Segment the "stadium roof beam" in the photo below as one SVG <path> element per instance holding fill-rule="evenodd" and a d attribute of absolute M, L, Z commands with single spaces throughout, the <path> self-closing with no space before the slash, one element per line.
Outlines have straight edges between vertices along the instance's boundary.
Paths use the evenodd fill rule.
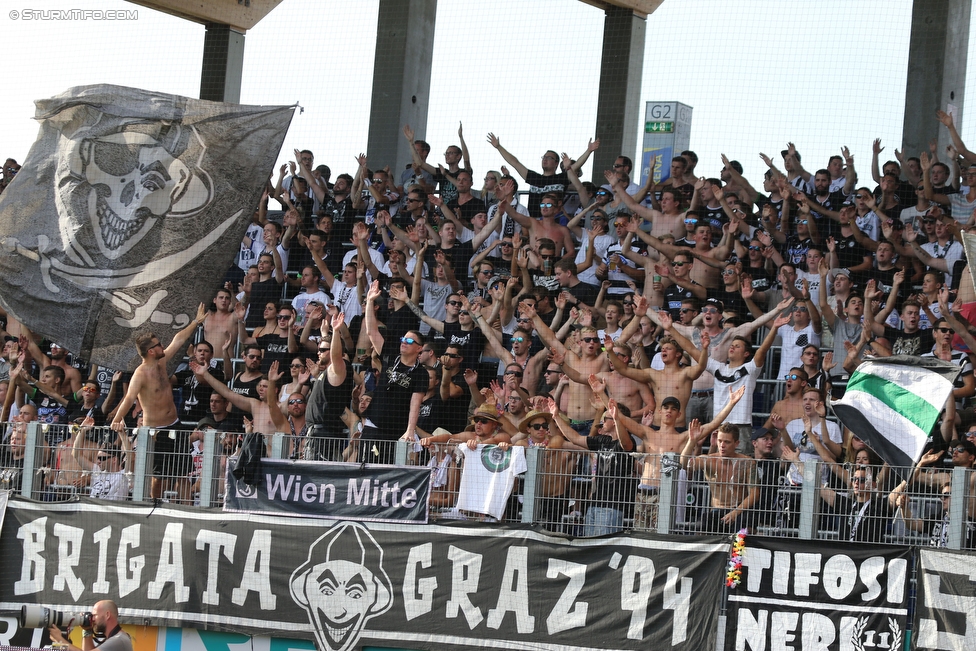
<path fill-rule="evenodd" d="M 965 82 L 969 44 L 969 31 L 971 8 L 971 0 L 915 0 L 913 7 L 905 97 L 902 150 L 906 159 L 928 149 L 929 140 L 938 138 L 938 152 L 940 160 L 946 161 L 945 148 L 951 141 L 948 132 L 935 120 L 934 112 L 950 105 L 956 106 L 955 125 L 961 129 L 961 119 L 964 106 Z"/>
<path fill-rule="evenodd" d="M 630 10 L 634 13 L 643 18 L 652 13 L 665 1 L 663 0 L 580 0 L 580 1 L 603 10 L 613 7 Z"/>
<path fill-rule="evenodd" d="M 617 156 L 624 155 L 633 158 L 636 150 L 641 109 L 640 104 L 645 46 L 646 15 L 658 7 L 664 0 L 643 0 L 603 2 L 581 0 L 604 9 L 605 15 L 595 136 L 601 139 L 601 146 L 593 155 L 592 180 L 599 186 L 604 182 L 602 172 L 612 168 Z"/>
<path fill-rule="evenodd" d="M 206 29 L 201 75 L 200 99 L 239 103 L 243 66 L 245 32 L 253 27 L 283 1 L 281 0 L 128 0 L 132 3 L 202 24 Z"/>

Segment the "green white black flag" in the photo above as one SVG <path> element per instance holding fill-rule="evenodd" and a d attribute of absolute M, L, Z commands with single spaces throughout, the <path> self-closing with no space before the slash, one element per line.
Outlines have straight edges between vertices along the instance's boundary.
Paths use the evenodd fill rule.
<path fill-rule="evenodd" d="M 842 423 L 876 452 L 892 467 L 911 467 L 920 457 L 924 446 L 953 388 L 953 382 L 960 370 L 958 366 L 938 359 L 909 356 L 893 356 L 868 360 L 861 364 L 851 376 L 842 400 L 832 401 L 834 411 Z"/>

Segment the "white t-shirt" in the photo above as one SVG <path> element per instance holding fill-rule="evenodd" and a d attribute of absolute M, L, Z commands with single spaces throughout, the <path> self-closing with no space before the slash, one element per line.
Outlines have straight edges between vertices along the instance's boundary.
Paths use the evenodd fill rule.
<path fill-rule="evenodd" d="M 607 258 L 607 252 L 610 246 L 616 243 L 616 239 L 612 236 L 608 235 L 600 235 L 595 238 L 594 242 L 595 252 L 594 250 L 593 264 L 589 268 L 579 272 L 578 276 L 581 281 L 599 287 L 601 282 L 596 275 L 596 270 L 600 261 Z M 589 244 L 589 237 L 584 230 L 583 237 L 574 262 L 579 265 L 585 260 L 587 248 Z"/>
<path fill-rule="evenodd" d="M 251 265 L 256 265 L 259 255 L 265 248 L 263 237 L 263 228 L 258 224 L 251 223 L 248 227 L 244 237 L 250 239 L 250 246 L 245 245 L 243 238 L 237 260 L 237 264 L 239 268 L 246 272 Z"/>
<path fill-rule="evenodd" d="M 467 445 L 462 445 L 457 448 L 462 451 L 464 458 L 457 505 L 457 509 L 478 513 L 487 514 L 497 519 L 502 518 L 517 475 L 526 472 L 524 448 L 517 446 L 510 447 L 506 452 L 493 445 L 478 445 L 476 450 L 469 449 Z"/>
<path fill-rule="evenodd" d="M 316 301 L 324 306 L 331 305 L 331 298 L 324 292 L 320 290 L 311 293 L 305 292 L 299 294 L 292 299 L 292 305 L 297 314 L 297 325 L 304 325 L 305 318 L 305 310 L 309 302 Z"/>
<path fill-rule="evenodd" d="M 783 376 L 788 373 L 790 369 L 802 367 L 801 358 L 803 348 L 810 344 L 821 346 L 821 335 L 815 332 L 813 323 L 809 323 L 808 326 L 798 331 L 791 327 L 784 327 L 779 330 L 782 345 L 779 369 L 776 379 L 783 380 Z"/>
<path fill-rule="evenodd" d="M 381 270 L 387 263 L 383 255 L 374 249 L 367 247 L 367 250 L 373 263 L 377 270 Z M 358 248 L 354 248 L 346 252 L 343 257 L 342 266 L 344 267 L 352 262 L 352 258 L 358 254 Z M 368 283 L 371 283 L 373 279 L 367 267 L 366 275 Z"/>
<path fill-rule="evenodd" d="M 804 424 L 802 418 L 790 421 L 786 428 L 801 461 L 811 461 L 820 459 L 816 449 L 808 437 L 806 443 L 803 442 Z M 828 439 L 839 445 L 843 444 L 842 432 L 837 424 L 826 420 Z M 803 477 L 797 467 L 791 464 L 788 474 L 788 480 L 793 485 L 802 485 Z M 822 482 L 829 479 L 830 469 L 825 465 L 822 470 L 823 474 L 821 478 Z M 818 422 L 813 427 L 813 431 L 822 435 L 821 422 L 817 418 Z"/>
<path fill-rule="evenodd" d="M 90 495 L 93 498 L 119 501 L 128 499 L 130 488 L 128 476 L 123 471 L 113 472 L 103 471 L 96 465 L 92 472 Z"/>
<path fill-rule="evenodd" d="M 706 369 L 714 378 L 713 417 L 724 408 L 728 402 L 730 393 L 742 386 L 746 387 L 745 394 L 725 420 L 729 423 L 736 424 L 752 424 L 752 414 L 753 396 L 761 370 L 752 359 L 740 366 L 731 369 L 728 363 L 721 363 L 709 356 Z"/>
<path fill-rule="evenodd" d="M 356 284 L 349 288 L 342 280 L 336 279 L 331 289 L 333 301 L 344 314 L 344 320 L 348 326 L 353 317 L 362 314 L 362 307 L 360 303 L 360 298 Z"/>

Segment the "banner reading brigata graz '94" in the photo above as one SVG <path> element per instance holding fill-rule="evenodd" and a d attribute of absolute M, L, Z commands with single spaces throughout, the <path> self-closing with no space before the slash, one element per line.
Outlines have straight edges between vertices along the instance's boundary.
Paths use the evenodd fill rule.
<path fill-rule="evenodd" d="M 136 352 L 132 342 L 138 332 L 152 329 L 165 344 L 194 318 L 198 302 L 207 300 L 231 264 L 278 154 L 293 113 L 293 107 L 224 104 L 111 85 L 75 87 L 58 96 L 35 103 L 40 132 L 19 173 L 0 197 L 0 302 L 11 314 L 81 357 L 115 369 L 124 369 Z"/>
<path fill-rule="evenodd" d="M 905 547 L 819 542 L 815 545 L 782 539 L 749 537 L 744 551 L 741 583 L 729 593 L 728 627 L 725 648 L 729 651 L 762 651 L 788 648 L 797 651 L 861 651 L 865 649 L 900 651 L 904 646 L 908 607 L 908 579 L 910 567 L 910 548 Z"/>
<path fill-rule="evenodd" d="M 472 646 L 506 649 L 557 646 L 568 648 L 713 650 L 728 543 L 718 538 L 647 539 L 624 536 L 570 541 L 523 528 L 457 523 L 453 526 L 369 524 L 224 513 L 217 511 L 96 502 L 44 504 L 11 499 L 0 535 L 0 610 L 18 610 L 22 603 L 38 603 L 71 611 L 109 597 L 120 605 L 124 621 L 149 619 L 153 625 L 211 629 L 314 639 L 321 651 L 342 651 L 368 644 L 424 649 Z"/>

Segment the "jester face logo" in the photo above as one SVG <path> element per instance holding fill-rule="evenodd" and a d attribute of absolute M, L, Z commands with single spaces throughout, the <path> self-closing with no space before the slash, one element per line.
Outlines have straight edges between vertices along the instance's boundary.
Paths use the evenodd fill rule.
<path fill-rule="evenodd" d="M 292 597 L 298 605 L 304 609 L 314 629 L 319 648 L 323 651 L 347 651 L 355 646 L 366 623 L 371 619 L 389 610 L 392 605 L 393 586 L 382 565 L 383 551 L 365 528 L 355 523 L 346 522 L 335 526 L 310 546 L 308 560 L 291 575 L 290 588 Z"/>

